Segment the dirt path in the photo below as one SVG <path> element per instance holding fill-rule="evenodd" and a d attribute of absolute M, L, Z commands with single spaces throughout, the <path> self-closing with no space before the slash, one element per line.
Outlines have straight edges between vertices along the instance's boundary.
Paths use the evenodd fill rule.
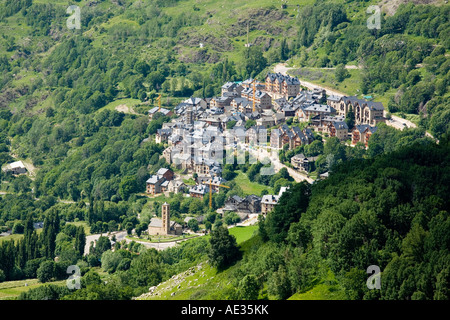
<path fill-rule="evenodd" d="M 133 114 L 137 115 L 137 114 L 132 107 L 130 107 L 124 104 L 122 104 L 115 107 L 115 109 L 116 111 L 126 113 Z"/>

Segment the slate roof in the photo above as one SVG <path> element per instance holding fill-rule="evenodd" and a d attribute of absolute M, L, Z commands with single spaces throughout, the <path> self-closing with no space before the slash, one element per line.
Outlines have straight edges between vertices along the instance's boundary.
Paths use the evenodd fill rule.
<path fill-rule="evenodd" d="M 198 184 L 200 185 L 196 185 L 189 189 L 189 192 L 192 193 L 201 194 L 205 194 L 209 192 L 209 187 L 205 184 Z"/>
<path fill-rule="evenodd" d="M 331 122 L 331 125 L 335 127 L 336 130 L 343 130 L 343 129 L 347 130 L 349 129 L 347 124 L 344 122 L 338 121 L 335 121 Z"/>
<path fill-rule="evenodd" d="M 308 111 L 316 111 L 330 113 L 337 111 L 335 109 L 327 105 L 317 104 L 312 104 L 312 105 L 304 107 L 303 106 L 303 110 Z"/>
<path fill-rule="evenodd" d="M 278 81 L 277 82 L 281 83 L 285 80 L 287 84 L 292 85 L 299 85 L 300 83 L 299 79 L 286 75 L 284 75 L 280 73 L 269 73 L 267 77 L 269 77 L 272 82 Z"/>
<path fill-rule="evenodd" d="M 152 175 L 146 182 L 146 183 L 151 184 L 155 184 L 161 180 L 161 178 L 156 175 Z"/>
<path fill-rule="evenodd" d="M 360 105 L 361 106 L 366 105 L 372 110 L 376 110 L 380 111 L 384 110 L 384 107 L 382 103 L 380 102 L 375 102 L 362 99 L 360 99 L 354 96 L 352 96 L 346 97 L 348 96 L 344 97 L 343 98 L 346 103 L 350 102 L 353 106 L 356 104 Z"/>

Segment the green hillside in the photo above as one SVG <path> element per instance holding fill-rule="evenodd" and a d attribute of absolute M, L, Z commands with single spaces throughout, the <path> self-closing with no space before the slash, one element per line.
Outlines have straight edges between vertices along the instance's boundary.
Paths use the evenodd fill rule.
<path fill-rule="evenodd" d="M 41 278 L 43 283 L 67 279 L 67 266 L 79 263 L 84 278 L 83 289 L 73 292 L 41 286 L 19 296 L 25 299 L 45 298 L 47 289 L 58 299 L 130 299 L 148 292 L 148 288 L 163 283 L 160 298 L 212 299 L 216 298 L 309 299 L 448 299 L 449 268 L 448 255 L 448 159 L 450 63 L 450 5 L 444 1 L 291 0 L 284 9 L 280 0 L 99 0 L 95 1 L 21 0 L 0 1 L 0 165 L 23 159 L 32 169 L 32 175 L 15 176 L 0 171 L 0 233 L 12 229 L 17 233 L 0 241 L 0 282 Z M 108 240 L 102 237 L 103 247 L 83 259 L 85 228 L 92 234 L 146 229 L 151 216 L 160 214 L 162 201 L 170 203 L 174 221 L 182 224 L 186 215 L 204 216 L 214 231 L 223 222 L 213 212 L 224 204 L 227 195 L 274 192 L 283 170 L 271 178 L 254 175 L 257 166 L 224 166 L 230 190 L 213 196 L 211 211 L 208 201 L 178 195 L 147 197 L 144 182 L 161 167 L 170 167 L 162 155 L 166 145 L 154 143 L 156 131 L 172 118 L 158 114 L 149 122 L 148 111 L 161 93 L 162 106 L 171 110 L 187 97 L 217 97 L 224 82 L 263 77 L 278 64 L 286 62 L 294 76 L 353 95 L 368 96 L 383 102 L 388 112 L 413 120 L 420 128 L 397 131 L 380 123 L 362 157 L 358 148 L 344 147 L 336 139 L 324 146 L 328 160 L 322 154 L 319 165 L 332 172 L 329 179 L 310 186 L 283 181 L 292 185 L 289 198 L 257 227 L 231 228 L 244 255 L 237 263 L 220 272 L 206 263 L 210 237 L 206 236 L 163 251 L 147 250 L 137 243 L 119 243 L 114 253 Z M 381 266 L 387 289 L 379 293 L 365 288 L 366 268 L 373 263 Z M 368 6 L 382 5 L 381 29 L 367 28 Z M 81 29 L 68 29 L 68 5 L 80 6 Z M 174 277 L 202 265 L 194 274 L 185 274 L 187 281 L 175 285 Z M 33 222 L 46 221 L 41 233 L 34 231 Z M 437 146 L 425 136 L 426 130 L 441 141 Z M 104 264 L 102 277 L 94 270 Z M 172 296 L 179 284 L 181 291 Z"/>
<path fill-rule="evenodd" d="M 242 260 L 220 272 L 205 260 L 157 285 L 138 299 L 255 299 L 330 300 L 363 299 L 402 300 L 447 299 L 450 261 L 447 202 L 449 161 L 448 140 L 444 140 L 441 146 L 416 144 L 376 158 L 355 163 L 348 162 L 337 167 L 329 179 L 312 185 L 297 184 L 283 196 L 280 203 L 259 226 L 259 234 L 240 244 L 243 255 Z M 366 285 L 367 275 L 366 270 L 372 264 L 381 268 L 382 290 L 369 290 Z M 252 277 L 255 281 L 248 281 L 248 277 Z"/>

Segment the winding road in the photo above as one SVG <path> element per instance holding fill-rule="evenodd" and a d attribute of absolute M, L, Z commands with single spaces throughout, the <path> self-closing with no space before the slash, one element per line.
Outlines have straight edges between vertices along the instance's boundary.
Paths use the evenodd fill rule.
<path fill-rule="evenodd" d="M 270 159 L 272 165 L 275 172 L 279 172 L 280 168 L 286 168 L 293 179 L 297 182 L 306 181 L 313 184 L 314 180 L 313 179 L 291 168 L 280 162 L 277 150 L 272 149 L 271 147 L 267 147 L 259 146 L 259 149 L 257 150 L 254 148 L 247 148 L 247 146 L 240 143 L 240 145 L 243 150 L 247 150 L 258 160 L 262 162 L 263 159 L 266 158 Z"/>
<path fill-rule="evenodd" d="M 94 242 L 98 240 L 100 236 L 108 236 L 110 240 L 115 234 L 117 243 L 124 240 L 128 243 L 134 241 L 143 245 L 147 248 L 153 248 L 157 250 L 163 250 L 174 246 L 180 242 L 188 240 L 188 239 L 184 240 L 180 240 L 167 242 L 152 243 L 144 241 L 140 241 L 132 240 L 126 238 L 127 234 L 127 231 L 117 231 L 109 234 L 105 233 L 99 234 L 95 234 L 86 236 L 86 243 L 84 253 L 86 256 L 89 252 L 91 242 Z"/>

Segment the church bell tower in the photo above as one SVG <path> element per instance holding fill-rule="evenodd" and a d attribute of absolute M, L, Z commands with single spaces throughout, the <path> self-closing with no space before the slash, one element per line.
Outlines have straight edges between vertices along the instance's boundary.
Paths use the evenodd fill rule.
<path fill-rule="evenodd" d="M 162 233 L 166 235 L 170 234 L 170 206 L 166 201 L 162 206 Z"/>

